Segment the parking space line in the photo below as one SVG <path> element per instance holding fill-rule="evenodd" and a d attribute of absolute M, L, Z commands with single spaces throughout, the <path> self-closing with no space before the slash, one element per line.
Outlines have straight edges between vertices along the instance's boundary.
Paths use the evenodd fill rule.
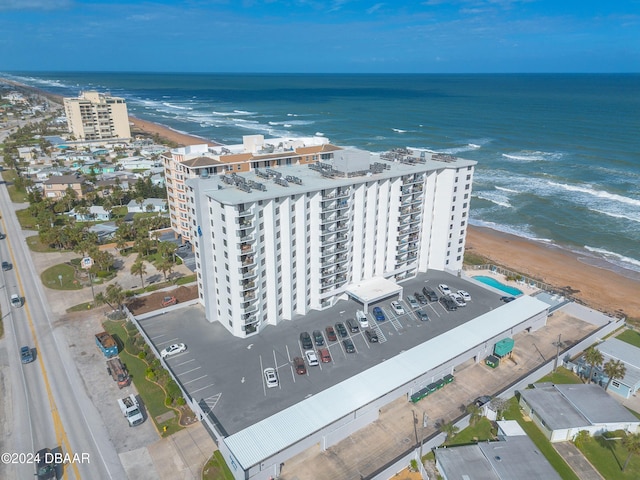
<path fill-rule="evenodd" d="M 195 379 L 186 382 L 182 382 L 184 386 L 198 380 L 208 377 L 208 375 L 203 375 L 203 376 L 195 378 Z"/>
<path fill-rule="evenodd" d="M 289 351 L 288 346 L 289 345 L 285 344 L 286 351 L 287 353 L 287 357 L 289 362 L 292 362 L 292 359 Z"/>
<path fill-rule="evenodd" d="M 201 368 L 203 367 L 199 366 L 190 370 L 183 372 L 178 373 L 179 376 L 185 375 Z"/>
<path fill-rule="evenodd" d="M 190 359 L 186 361 L 179 364 L 174 365 L 176 366 L 176 367 L 184 365 L 188 363 L 193 362 L 196 360 L 194 359 Z"/>
<path fill-rule="evenodd" d="M 212 383 L 204 387 L 194 390 L 193 390 L 189 392 L 192 396 L 193 394 L 206 389 L 215 385 L 215 384 Z"/>
<path fill-rule="evenodd" d="M 379 339 L 379 343 L 383 343 L 387 341 L 387 339 L 383 333 L 380 327 L 376 324 L 374 327 L 374 330 Z"/>
<path fill-rule="evenodd" d="M 161 335 L 149 337 L 151 338 L 152 341 L 153 339 L 155 344 L 155 340 L 162 337 L 166 336 L 166 334 L 161 334 Z"/>
<path fill-rule="evenodd" d="M 173 339 L 167 341 L 159 342 L 154 342 L 156 345 L 157 346 L 163 345 L 176 343 L 178 339 L 178 337 L 174 337 Z"/>
<path fill-rule="evenodd" d="M 205 404 L 206 402 L 208 406 L 209 404 L 208 402 L 210 398 L 216 400 L 214 401 L 212 406 L 209 406 L 210 409 L 213 410 L 219 401 L 221 397 L 222 393 L 218 393 L 205 399 Z"/>
<path fill-rule="evenodd" d="M 263 356 L 259 355 L 260 367 L 260 372 L 259 370 L 260 377 L 262 381 L 263 389 L 263 393 L 266 398 L 266 388 L 264 376 L 264 370 L 262 361 L 262 357 Z"/>

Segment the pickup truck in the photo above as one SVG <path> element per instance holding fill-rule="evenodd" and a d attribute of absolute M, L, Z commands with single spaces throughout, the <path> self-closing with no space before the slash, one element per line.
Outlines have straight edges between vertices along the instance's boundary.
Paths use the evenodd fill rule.
<path fill-rule="evenodd" d="M 144 419 L 138 403 L 136 399 L 135 395 L 131 394 L 130 395 L 121 399 L 118 399 L 118 403 L 121 410 L 124 416 L 128 421 L 130 427 L 138 425 L 142 423 Z"/>
<path fill-rule="evenodd" d="M 130 378 L 127 370 L 125 365 L 121 361 L 118 357 L 117 357 L 107 360 L 107 369 L 108 373 L 112 376 L 113 380 L 117 382 L 119 388 L 121 389 L 126 386 L 130 385 Z"/>
<path fill-rule="evenodd" d="M 95 335 L 96 343 L 103 353 L 107 358 L 115 357 L 118 353 L 118 348 L 116 343 L 113 337 L 107 332 L 102 332 Z"/>

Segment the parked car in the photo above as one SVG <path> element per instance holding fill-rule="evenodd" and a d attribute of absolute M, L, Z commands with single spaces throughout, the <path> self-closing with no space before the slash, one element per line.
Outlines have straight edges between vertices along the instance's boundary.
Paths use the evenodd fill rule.
<path fill-rule="evenodd" d="M 21 358 L 21 362 L 24 364 L 30 363 L 34 361 L 34 357 L 31 348 L 28 346 L 22 346 L 20 350 Z"/>
<path fill-rule="evenodd" d="M 22 306 L 23 304 L 22 298 L 17 294 L 16 295 L 15 293 L 11 295 L 10 300 L 12 306 L 18 308 Z"/>
<path fill-rule="evenodd" d="M 466 306 L 466 304 L 462 296 L 456 293 L 452 293 L 448 296 L 454 300 L 458 307 L 462 307 Z"/>
<path fill-rule="evenodd" d="M 393 301 L 392 303 L 391 301 L 391 306 L 397 315 L 403 315 L 406 313 L 403 307 L 399 302 L 395 301 Z"/>
<path fill-rule="evenodd" d="M 367 338 L 370 343 L 375 343 L 379 342 L 378 336 L 377 335 L 373 330 L 369 329 L 368 329 L 364 331 Z"/>
<path fill-rule="evenodd" d="M 337 341 L 337 338 L 336 333 L 333 327 L 331 326 L 327 326 L 325 329 L 326 334 L 329 341 Z"/>
<path fill-rule="evenodd" d="M 487 395 L 482 395 L 484 396 L 477 397 L 474 401 L 473 403 L 478 407 L 480 407 L 486 404 L 492 400 L 492 397 Z"/>
<path fill-rule="evenodd" d="M 12 264 L 6 261 L 2 261 L 2 265 L 1 263 L 2 269 L 4 271 L 8 271 L 12 269 Z"/>
<path fill-rule="evenodd" d="M 162 358 L 165 358 L 169 356 L 175 355 L 182 352 L 186 351 L 186 345 L 183 343 L 179 343 L 177 344 L 173 344 L 167 347 L 160 352 Z"/>
<path fill-rule="evenodd" d="M 293 359 L 293 363 L 297 374 L 299 375 L 303 375 L 307 373 L 306 366 L 304 361 L 302 357 L 296 357 Z"/>
<path fill-rule="evenodd" d="M 419 303 L 414 296 L 407 296 L 407 299 L 406 299 L 409 305 L 412 309 L 416 309 L 419 308 Z"/>
<path fill-rule="evenodd" d="M 387 319 L 386 318 L 381 308 L 379 307 L 374 307 L 373 309 L 373 313 L 376 320 L 377 321 L 384 321 Z"/>
<path fill-rule="evenodd" d="M 45 448 L 38 451 L 35 456 L 36 470 L 36 476 L 38 480 L 55 480 L 57 476 L 56 470 L 54 462 L 54 456 L 52 452 L 49 448 Z"/>
<path fill-rule="evenodd" d="M 427 286 L 424 286 L 422 290 L 422 291 L 424 295 L 428 300 L 429 301 L 433 302 L 438 301 L 438 296 L 436 292 L 431 288 Z"/>
<path fill-rule="evenodd" d="M 416 310 L 416 314 L 419 320 L 422 321 L 429 321 L 429 318 L 427 313 L 422 310 Z"/>
<path fill-rule="evenodd" d="M 516 300 L 516 298 L 512 296 L 503 296 L 499 299 L 505 303 L 508 303 L 512 301 Z"/>
<path fill-rule="evenodd" d="M 457 293 L 458 294 L 463 298 L 465 302 L 467 302 L 471 301 L 471 297 L 469 293 L 463 290 L 458 290 Z"/>
<path fill-rule="evenodd" d="M 343 343 L 346 353 L 354 353 L 355 351 L 355 347 L 353 343 L 350 339 L 345 339 L 344 338 Z"/>
<path fill-rule="evenodd" d="M 324 344 L 324 338 L 321 332 L 322 331 L 316 330 L 314 331 L 313 332 L 313 338 L 316 345 L 317 346 L 323 346 Z"/>
<path fill-rule="evenodd" d="M 308 365 L 311 366 L 318 366 L 319 362 L 316 353 L 312 350 L 308 350 L 304 352 Z"/>
<path fill-rule="evenodd" d="M 357 319 L 359 323 L 361 328 L 368 328 L 369 324 L 368 319 L 365 313 L 361 310 L 357 310 L 356 315 L 356 319 Z"/>
<path fill-rule="evenodd" d="M 267 388 L 271 388 L 278 387 L 279 383 L 277 374 L 275 369 L 270 367 L 265 369 L 264 370 L 264 375 L 265 381 Z"/>
<path fill-rule="evenodd" d="M 177 304 L 177 298 L 174 296 L 164 296 L 162 301 L 161 303 L 162 307 L 165 307 Z"/>
<path fill-rule="evenodd" d="M 318 356 L 319 356 L 322 363 L 327 363 L 331 362 L 331 357 L 328 349 L 327 348 L 323 348 L 318 350 Z"/>
<path fill-rule="evenodd" d="M 359 330 L 359 326 L 355 319 L 350 318 L 346 321 L 349 331 L 352 333 L 357 333 Z"/>
<path fill-rule="evenodd" d="M 417 300 L 421 305 L 425 305 L 428 304 L 428 300 L 427 297 L 422 294 L 418 292 L 415 292 L 414 295 Z"/>
<path fill-rule="evenodd" d="M 307 350 L 313 348 L 313 344 L 310 336 L 308 332 L 302 332 L 300 335 L 300 340 L 303 350 Z"/>
<path fill-rule="evenodd" d="M 456 303 L 451 297 L 447 295 L 440 298 L 440 302 L 446 310 L 450 311 L 454 311 L 458 308 Z"/>
<path fill-rule="evenodd" d="M 6 234 L 0 232 L 0 240 L 1 240 L 6 238 Z"/>
<path fill-rule="evenodd" d="M 340 322 L 335 324 L 336 329 L 339 335 L 343 338 L 344 338 L 348 336 L 348 333 L 344 325 L 344 324 L 340 323 Z"/>
<path fill-rule="evenodd" d="M 443 295 L 449 295 L 451 292 L 450 288 L 445 284 L 440 284 L 439 283 L 438 288 Z"/>

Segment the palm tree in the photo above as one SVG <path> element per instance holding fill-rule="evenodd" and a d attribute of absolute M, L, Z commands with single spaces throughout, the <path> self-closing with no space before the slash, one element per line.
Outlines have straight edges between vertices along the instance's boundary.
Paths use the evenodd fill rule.
<path fill-rule="evenodd" d="M 602 365 L 604 359 L 602 353 L 596 348 L 592 345 L 587 349 L 585 350 L 584 355 L 585 362 L 590 366 L 589 370 L 589 374 L 588 383 L 591 383 L 592 379 L 593 370 L 594 366 L 598 367 Z"/>
<path fill-rule="evenodd" d="M 113 305 L 117 305 L 119 310 L 121 310 L 125 300 L 126 296 L 121 286 L 117 282 L 107 286 L 104 297 L 106 302 L 113 308 Z"/>
<path fill-rule="evenodd" d="M 474 403 L 470 403 L 466 408 L 466 413 L 470 414 L 469 422 L 471 426 L 473 426 L 478 423 L 478 422 L 482 417 L 482 408 L 478 406 Z"/>
<path fill-rule="evenodd" d="M 144 289 L 144 276 L 147 272 L 145 264 L 143 260 L 139 254 L 137 258 L 132 265 L 130 270 L 132 275 L 139 275 L 141 279 L 142 287 Z"/>
<path fill-rule="evenodd" d="M 604 390 L 607 390 L 614 379 L 622 379 L 626 374 L 626 367 L 624 363 L 619 360 L 611 359 L 604 364 L 603 369 L 604 373 L 608 376 L 608 380 Z"/>
<path fill-rule="evenodd" d="M 442 422 L 439 425 L 439 430 L 446 435 L 446 441 L 453 438 L 459 431 L 459 427 L 452 423 L 454 422 L 450 422 L 446 423 Z"/>
<path fill-rule="evenodd" d="M 172 261 L 164 258 L 155 263 L 156 268 L 162 272 L 164 276 L 164 280 L 167 281 L 167 273 L 171 273 L 173 269 L 174 265 Z"/>
<path fill-rule="evenodd" d="M 629 453 L 622 468 L 623 472 L 627 466 L 633 454 L 640 454 L 640 434 L 628 434 L 622 439 L 622 443 L 623 447 L 627 449 Z"/>

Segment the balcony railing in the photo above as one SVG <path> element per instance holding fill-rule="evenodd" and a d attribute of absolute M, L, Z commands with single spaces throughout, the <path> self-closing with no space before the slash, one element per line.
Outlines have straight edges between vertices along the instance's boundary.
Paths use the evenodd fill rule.
<path fill-rule="evenodd" d="M 340 232 L 345 231 L 349 229 L 349 227 L 347 224 L 343 223 L 341 224 L 339 223 L 336 227 L 336 232 Z"/>
<path fill-rule="evenodd" d="M 242 279 L 244 280 L 253 278 L 257 276 L 257 271 L 254 269 L 242 269 L 240 273 Z"/>
<path fill-rule="evenodd" d="M 330 248 L 323 248 L 321 253 L 321 257 L 325 257 L 334 255 L 336 249 L 333 247 Z"/>
<path fill-rule="evenodd" d="M 241 262 L 241 263 L 244 268 L 248 268 L 252 267 L 256 265 L 255 257 L 250 256 L 246 256 Z"/>
<path fill-rule="evenodd" d="M 240 247 L 241 255 L 245 255 L 250 254 L 255 252 L 255 248 L 252 244 L 248 243 L 242 243 Z"/>
<path fill-rule="evenodd" d="M 248 216 L 253 216 L 253 210 L 251 209 L 246 209 L 248 210 L 239 211 L 237 215 L 239 218 L 250 217 Z"/>
<path fill-rule="evenodd" d="M 255 282 L 251 281 L 245 281 L 241 283 L 241 290 L 244 291 L 254 290 L 257 286 L 257 285 Z"/>

